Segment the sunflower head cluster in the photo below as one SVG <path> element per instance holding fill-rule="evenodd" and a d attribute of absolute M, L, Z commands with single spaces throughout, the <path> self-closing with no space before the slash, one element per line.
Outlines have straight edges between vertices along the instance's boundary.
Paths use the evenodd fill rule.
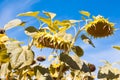
<path fill-rule="evenodd" d="M 34 45 L 39 48 L 48 47 L 49 48 L 58 49 L 66 51 L 69 50 L 72 45 L 70 41 L 69 40 L 65 40 L 64 38 L 53 35 L 47 32 L 38 32 L 38 34 L 37 32 L 33 38 L 34 40 Z"/>
<path fill-rule="evenodd" d="M 85 27 L 85 29 L 87 33 L 95 38 L 101 37 L 105 37 L 113 34 L 115 29 L 114 26 L 114 24 L 110 22 L 106 19 L 103 17 L 99 15 L 95 17 L 94 16 L 94 20 L 88 23 Z"/>

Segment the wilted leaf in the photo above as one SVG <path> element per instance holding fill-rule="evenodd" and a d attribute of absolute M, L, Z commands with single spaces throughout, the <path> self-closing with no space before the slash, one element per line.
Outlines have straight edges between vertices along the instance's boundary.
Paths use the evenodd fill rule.
<path fill-rule="evenodd" d="M 22 23 L 23 22 L 19 19 L 15 19 L 10 21 L 6 24 L 5 23 L 4 29 L 7 30 L 21 25 Z"/>
<path fill-rule="evenodd" d="M 84 15 L 88 17 L 90 16 L 90 13 L 87 11 L 82 11 L 84 10 L 80 11 L 80 14 Z"/>
<path fill-rule="evenodd" d="M 34 59 L 34 52 L 32 50 L 28 50 L 28 47 L 26 46 L 21 47 L 23 48 L 23 50 L 16 62 L 16 66 L 17 65 L 23 64 L 19 67 L 21 68 L 26 66 L 31 65 Z"/>
<path fill-rule="evenodd" d="M 120 50 L 120 46 L 114 46 L 112 47 L 118 50 Z"/>
<path fill-rule="evenodd" d="M 8 36 L 5 34 L 0 34 L 0 42 L 4 43 L 9 40 Z"/>
<path fill-rule="evenodd" d="M 18 42 L 14 41 L 12 42 L 6 42 L 6 44 L 5 44 L 7 49 L 7 53 L 10 53 L 10 59 L 11 67 L 14 68 L 15 68 L 19 65 L 16 65 L 16 62 L 20 55 L 22 51 L 23 50 Z"/>
<path fill-rule="evenodd" d="M 95 47 L 93 43 L 86 35 L 82 34 L 81 36 L 81 40 L 82 39 L 84 43 L 89 44 L 95 48 Z"/>
<path fill-rule="evenodd" d="M 4 63 L 9 61 L 9 59 L 10 61 L 9 56 L 7 52 L 7 49 L 4 44 L 0 43 L 0 62 Z"/>
<path fill-rule="evenodd" d="M 48 80 L 52 80 L 52 77 L 48 74 L 50 74 L 48 68 L 46 68 L 38 65 L 34 67 L 34 71 L 37 78 L 37 79 Z"/>
<path fill-rule="evenodd" d="M 86 72 L 84 73 L 90 72 L 90 70 L 88 66 L 84 61 L 82 65 L 81 71 Z"/>
<path fill-rule="evenodd" d="M 21 68 L 28 65 L 32 64 L 32 63 L 34 59 L 34 54 L 32 50 L 28 50 L 28 47 L 26 46 L 22 47 L 19 45 L 21 44 L 15 41 L 12 42 L 7 42 L 6 45 L 8 54 L 9 52 L 10 54 L 10 60 L 11 66 L 13 69 L 17 68 Z"/>
<path fill-rule="evenodd" d="M 74 46 L 73 45 L 72 50 L 76 55 L 80 57 L 83 56 L 84 52 L 82 48 L 78 46 Z"/>
<path fill-rule="evenodd" d="M 50 18 L 52 19 L 57 15 L 55 13 L 43 11 L 44 14 Z"/>
<path fill-rule="evenodd" d="M 59 30 L 59 32 L 63 32 L 70 28 L 73 24 L 68 20 L 63 20 L 63 21 L 58 23 L 59 27 L 60 25 L 61 27 Z"/>
<path fill-rule="evenodd" d="M 60 60 L 64 62 L 69 65 L 72 69 L 80 70 L 80 68 L 77 62 L 73 60 L 71 56 L 67 55 L 68 54 L 61 53 L 60 56 Z"/>
<path fill-rule="evenodd" d="M 46 72 L 47 73 L 49 74 L 49 72 L 48 68 L 46 68 L 38 65 L 34 67 L 35 74 L 37 73 L 37 69 L 43 76 Z"/>
<path fill-rule="evenodd" d="M 108 74 L 104 74 L 99 71 L 98 74 L 98 79 L 107 78 L 109 80 L 111 80 L 119 78 L 119 74 L 116 74 L 110 71 L 108 71 Z"/>
<path fill-rule="evenodd" d="M 0 79 L 7 80 L 5 79 L 7 74 L 8 74 L 9 70 L 8 69 L 9 62 L 7 63 L 5 63 L 1 65 L 0 72 Z"/>
<path fill-rule="evenodd" d="M 27 12 L 16 15 L 19 16 L 30 16 L 34 17 L 38 16 L 39 12 L 39 11 L 34 12 L 30 11 L 32 12 Z"/>
<path fill-rule="evenodd" d="M 35 28 L 36 27 L 30 26 L 26 28 L 25 31 L 26 35 L 30 36 L 34 36 L 35 33 L 39 31 Z"/>
<path fill-rule="evenodd" d="M 111 80 L 116 79 L 119 77 L 120 71 L 119 69 L 112 67 L 112 63 L 111 65 L 108 61 L 106 61 L 104 66 L 100 67 L 98 73 L 98 77 L 99 79 L 106 78 Z"/>
<path fill-rule="evenodd" d="M 50 18 L 48 18 L 38 17 L 38 19 L 45 23 L 49 26 L 53 23 L 52 22 Z"/>
<path fill-rule="evenodd" d="M 53 27 L 53 23 L 51 19 L 49 18 L 38 17 L 38 19 L 47 24 L 50 31 L 54 33 L 56 33 L 56 32 L 55 28 L 57 27 Z"/>
<path fill-rule="evenodd" d="M 6 51 L 4 52 L 4 51 L 1 52 L 0 50 L 0 62 L 5 63 L 10 61 L 9 55 L 6 53 L 5 52 L 8 52 Z"/>

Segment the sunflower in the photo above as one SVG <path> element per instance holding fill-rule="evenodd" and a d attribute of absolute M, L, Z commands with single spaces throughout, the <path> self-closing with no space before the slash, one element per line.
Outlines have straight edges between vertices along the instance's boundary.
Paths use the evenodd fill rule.
<path fill-rule="evenodd" d="M 56 36 L 51 34 L 47 32 L 39 32 L 35 34 L 33 38 L 34 42 L 34 45 L 39 48 L 43 48 L 46 47 L 56 49 L 65 50 L 66 51 L 70 49 L 70 47 L 72 47 L 71 41 L 67 40 L 62 37 Z"/>
<path fill-rule="evenodd" d="M 103 17 L 99 15 L 95 17 L 94 16 L 94 20 L 88 23 L 85 27 L 85 29 L 87 33 L 95 38 L 101 37 L 105 37 L 113 34 L 114 30 L 115 30 L 114 25 L 114 24 L 110 22 L 106 19 Z"/>

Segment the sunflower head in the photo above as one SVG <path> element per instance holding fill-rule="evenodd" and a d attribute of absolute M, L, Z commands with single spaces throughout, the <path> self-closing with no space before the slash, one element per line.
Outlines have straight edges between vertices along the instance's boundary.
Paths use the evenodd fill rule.
<path fill-rule="evenodd" d="M 39 32 L 34 36 L 33 40 L 34 38 L 34 45 L 39 48 L 43 48 L 46 47 L 50 48 L 63 50 L 68 51 L 66 50 L 70 49 L 71 45 L 72 47 L 71 41 L 67 40 L 62 37 L 56 36 L 46 32 Z"/>
<path fill-rule="evenodd" d="M 103 17 L 99 15 L 95 17 L 94 16 L 94 21 L 88 23 L 85 27 L 85 29 L 89 35 L 93 36 L 95 38 L 101 37 L 105 37 L 113 34 L 114 30 L 115 30 L 114 25 L 114 24 L 110 22 L 106 19 Z"/>

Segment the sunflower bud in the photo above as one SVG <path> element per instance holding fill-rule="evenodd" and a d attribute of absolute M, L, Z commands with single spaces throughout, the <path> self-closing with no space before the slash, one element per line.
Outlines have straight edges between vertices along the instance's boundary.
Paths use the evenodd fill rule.
<path fill-rule="evenodd" d="M 38 56 L 36 60 L 41 62 L 46 60 L 45 56 Z"/>
<path fill-rule="evenodd" d="M 96 69 L 95 65 L 93 64 L 88 64 L 88 66 L 90 70 L 90 72 L 94 72 Z"/>

